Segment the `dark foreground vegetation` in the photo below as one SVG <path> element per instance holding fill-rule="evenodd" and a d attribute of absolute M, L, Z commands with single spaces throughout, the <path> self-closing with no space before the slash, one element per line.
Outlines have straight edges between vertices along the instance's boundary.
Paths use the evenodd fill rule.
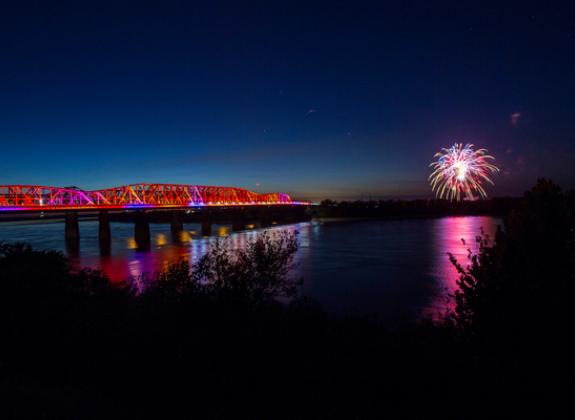
<path fill-rule="evenodd" d="M 575 232 L 574 196 L 541 179 L 506 220 L 492 247 L 483 242 L 479 255 L 470 256 L 470 267 L 460 267 L 460 290 L 455 294 L 456 310 L 440 325 L 426 323 L 389 329 L 367 320 L 330 320 L 316 303 L 297 296 L 298 279 L 290 278 L 288 269 L 297 246 L 293 236 L 261 236 L 243 251 L 233 255 L 218 245 L 191 272 L 186 262 L 180 262 L 157 276 L 144 277 L 113 288 L 99 272 L 72 273 L 66 259 L 58 253 L 36 251 L 24 246 L 0 246 L 0 325 L 2 337 L 0 352 L 1 418 L 282 418 L 523 418 L 527 414 L 543 418 L 571 418 L 573 381 L 571 370 L 574 346 Z M 290 303 L 278 303 L 277 296 L 290 297 Z"/>

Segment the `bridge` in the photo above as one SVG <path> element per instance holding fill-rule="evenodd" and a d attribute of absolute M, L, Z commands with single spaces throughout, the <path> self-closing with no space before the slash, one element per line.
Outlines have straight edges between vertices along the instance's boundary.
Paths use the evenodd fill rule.
<path fill-rule="evenodd" d="M 225 206 L 284 205 L 309 205 L 308 202 L 294 201 L 288 194 L 282 193 L 259 194 L 242 188 L 230 187 L 188 185 L 177 184 L 135 184 L 125 186 L 93 191 L 82 190 L 74 187 L 65 188 L 44 186 L 22 185 L 0 185 L 0 211 L 5 212 L 32 211 L 75 211 L 88 210 L 150 208 L 158 209 L 200 207 L 208 206 L 217 207 Z"/>
<path fill-rule="evenodd" d="M 103 254 L 109 253 L 111 240 L 110 223 L 110 213 L 124 213 L 121 221 L 135 221 L 135 238 L 138 248 L 145 249 L 150 247 L 149 218 L 161 222 L 169 221 L 174 238 L 178 237 L 183 230 L 183 221 L 192 221 L 201 223 L 202 235 L 207 236 L 211 234 L 212 223 L 231 222 L 233 230 L 241 230 L 246 226 L 247 220 L 258 219 L 263 226 L 272 218 L 291 220 L 304 217 L 305 209 L 312 203 L 294 200 L 286 193 L 271 193 L 261 194 L 243 188 L 176 184 L 147 184 L 141 183 L 99 190 L 84 190 L 74 187 L 57 187 L 30 185 L 0 185 L 0 214 L 45 213 L 63 213 L 65 217 L 65 235 L 67 247 L 70 251 L 78 250 L 80 234 L 78 212 L 98 212 L 100 248 Z"/>

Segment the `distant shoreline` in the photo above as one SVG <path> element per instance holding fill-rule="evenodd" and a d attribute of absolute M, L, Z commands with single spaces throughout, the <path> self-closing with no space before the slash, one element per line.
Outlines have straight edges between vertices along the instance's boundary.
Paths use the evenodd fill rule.
<path fill-rule="evenodd" d="M 350 221 L 381 220 L 423 219 L 448 217 L 479 216 L 504 217 L 520 205 L 520 198 L 494 198 L 494 199 L 469 202 L 450 202 L 442 200 L 382 201 L 372 201 L 338 202 L 325 200 L 319 205 L 311 207 L 307 210 L 309 219 L 319 221 L 323 223 Z M 0 224 L 7 222 L 52 222 L 56 223 L 65 219 L 65 213 L 27 213 L 15 214 L 0 214 Z M 115 212 L 110 214 L 110 222 L 133 222 L 122 212 Z M 98 220 L 98 211 L 79 213 L 79 220 Z M 163 216 L 156 212 L 150 212 L 149 223 L 165 223 Z M 194 223 L 196 220 L 186 220 L 185 223 Z"/>

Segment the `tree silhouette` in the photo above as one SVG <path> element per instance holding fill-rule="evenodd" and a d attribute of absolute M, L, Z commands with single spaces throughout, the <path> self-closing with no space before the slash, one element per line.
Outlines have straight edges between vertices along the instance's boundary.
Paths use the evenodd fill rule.
<path fill-rule="evenodd" d="M 557 384 L 557 380 L 551 380 L 549 376 L 554 369 L 563 370 L 569 365 L 574 347 L 572 330 L 575 320 L 572 303 L 575 292 L 575 238 L 574 193 L 565 193 L 556 185 L 547 179 L 540 179 L 535 187 L 526 193 L 520 207 L 505 219 L 504 227 L 498 230 L 492 246 L 484 235 L 477 239 L 480 246 L 477 254 L 469 253 L 469 266 L 463 266 L 451 255 L 451 260 L 459 272 L 458 289 L 454 294 L 456 306 L 450 320 L 473 354 L 482 364 L 491 365 L 498 372 L 506 368 L 523 381 L 522 387 L 534 386 L 535 382 Z"/>

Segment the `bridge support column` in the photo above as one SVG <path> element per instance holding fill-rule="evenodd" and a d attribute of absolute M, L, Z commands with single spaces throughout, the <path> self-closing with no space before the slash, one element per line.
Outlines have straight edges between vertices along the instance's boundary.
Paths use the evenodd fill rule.
<path fill-rule="evenodd" d="M 107 210 L 101 210 L 99 213 L 99 241 L 100 251 L 101 255 L 105 256 L 110 255 L 111 251 L 111 232 L 109 219 L 109 215 Z"/>
<path fill-rule="evenodd" d="M 138 250 L 146 250 L 150 248 L 151 243 L 150 234 L 149 223 L 146 217 L 146 213 L 142 211 L 136 213 L 135 218 L 135 240 Z"/>
<path fill-rule="evenodd" d="M 172 214 L 171 226 L 171 230 L 172 238 L 173 242 L 177 243 L 181 242 L 181 239 L 182 233 L 184 229 L 182 220 L 182 216 L 181 212 L 175 211 Z"/>
<path fill-rule="evenodd" d="M 246 221 L 245 216 L 242 211 L 238 211 L 233 213 L 232 220 L 232 231 L 240 231 L 245 230 L 246 225 Z"/>
<path fill-rule="evenodd" d="M 76 212 L 66 213 L 65 224 L 65 235 L 66 249 L 71 253 L 77 253 L 79 250 L 80 241 L 80 237 L 78 215 Z"/>
<path fill-rule="evenodd" d="M 204 236 L 211 236 L 212 232 L 212 221 L 208 210 L 204 209 L 202 210 L 201 221 L 201 235 Z"/>
<path fill-rule="evenodd" d="M 260 228 L 263 228 L 268 227 L 272 225 L 272 223 L 270 215 L 271 209 L 269 208 L 263 208 L 259 209 L 258 214 L 257 216 L 259 220 L 259 224 Z"/>

